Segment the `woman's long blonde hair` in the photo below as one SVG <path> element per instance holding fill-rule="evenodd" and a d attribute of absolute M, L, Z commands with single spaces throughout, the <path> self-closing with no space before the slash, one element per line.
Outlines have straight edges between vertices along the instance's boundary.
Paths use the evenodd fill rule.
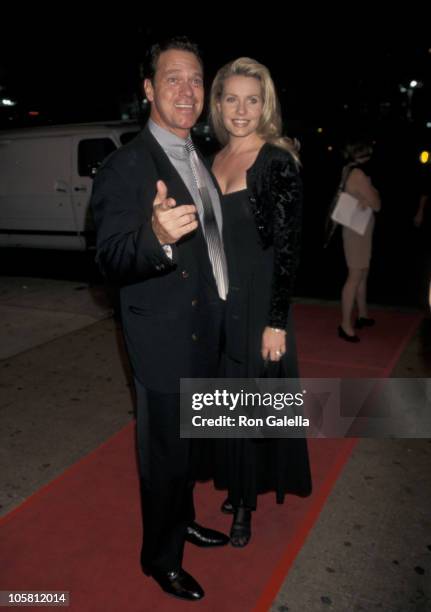
<path fill-rule="evenodd" d="M 290 152 L 296 161 L 299 162 L 298 149 L 298 143 L 282 135 L 282 123 L 279 103 L 274 84 L 269 71 L 266 67 L 255 60 L 247 57 L 241 57 L 225 65 L 217 72 L 211 88 L 210 101 L 210 120 L 217 138 L 223 146 L 227 144 L 229 137 L 222 118 L 221 112 L 218 107 L 222 95 L 225 80 L 233 76 L 244 76 L 258 79 L 261 85 L 263 101 L 263 112 L 257 130 L 258 135 L 266 141 Z"/>

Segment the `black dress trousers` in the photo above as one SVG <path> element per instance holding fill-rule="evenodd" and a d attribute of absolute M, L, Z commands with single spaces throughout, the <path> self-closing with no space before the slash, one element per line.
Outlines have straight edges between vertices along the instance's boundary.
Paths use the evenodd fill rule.
<path fill-rule="evenodd" d="M 180 408 L 180 394 L 166 394 L 146 389 L 141 382 L 135 379 L 137 395 L 137 439 L 143 513 L 143 541 L 141 561 L 143 567 L 164 570 L 178 570 L 181 566 L 187 524 L 194 520 L 193 490 L 194 482 L 192 478 L 191 447 L 192 440 L 179 438 Z"/>

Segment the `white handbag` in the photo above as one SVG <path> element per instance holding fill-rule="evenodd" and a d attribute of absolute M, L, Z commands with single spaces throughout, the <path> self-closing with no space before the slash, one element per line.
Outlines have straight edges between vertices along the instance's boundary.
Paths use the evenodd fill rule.
<path fill-rule="evenodd" d="M 359 206 L 359 200 L 352 196 L 346 192 L 342 191 L 339 195 L 335 206 L 332 212 L 331 217 L 332 220 L 344 226 L 348 227 L 360 235 L 364 235 L 370 219 L 372 212 L 369 207 L 363 208 Z"/>
<path fill-rule="evenodd" d="M 367 225 L 371 216 L 371 209 L 368 208 L 364 211 L 357 205 L 358 201 L 344 191 L 347 180 L 351 171 L 355 167 L 355 163 L 350 163 L 344 166 L 340 182 L 336 193 L 329 208 L 325 229 L 325 235 L 324 248 L 327 248 L 331 240 L 335 233 L 336 229 L 340 224 L 349 227 L 355 231 L 362 235 L 365 233 Z M 350 208 L 342 206 L 347 203 L 350 203 Z M 356 207 L 353 207 L 351 199 L 355 201 Z M 359 215 L 353 214 L 354 210 L 359 211 Z M 365 211 L 365 216 L 360 213 Z M 351 213 L 349 217 L 348 213 L 349 209 Z M 356 220 L 359 216 L 359 221 Z"/>

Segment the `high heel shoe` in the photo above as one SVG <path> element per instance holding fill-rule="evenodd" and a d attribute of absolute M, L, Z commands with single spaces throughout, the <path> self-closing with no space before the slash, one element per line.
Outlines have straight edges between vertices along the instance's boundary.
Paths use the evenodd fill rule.
<path fill-rule="evenodd" d="M 352 336 L 347 334 L 344 330 L 340 324 L 338 327 L 338 336 L 342 339 L 349 342 L 354 343 L 356 343 L 360 341 L 359 337 L 355 335 Z"/>
<path fill-rule="evenodd" d="M 251 537 L 251 509 L 243 506 L 236 507 L 230 534 L 231 545 L 235 547 L 243 547 L 247 545 Z"/>

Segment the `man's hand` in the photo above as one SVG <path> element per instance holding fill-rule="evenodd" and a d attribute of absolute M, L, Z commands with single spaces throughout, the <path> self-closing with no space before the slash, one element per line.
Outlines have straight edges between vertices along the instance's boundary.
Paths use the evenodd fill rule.
<path fill-rule="evenodd" d="M 186 205 L 176 206 L 176 202 L 173 198 L 169 198 L 166 184 L 161 180 L 157 182 L 157 193 L 153 205 L 152 227 L 153 231 L 161 245 L 174 244 L 185 235 L 197 229 L 198 225 L 196 218 L 196 207 L 193 205 Z"/>

